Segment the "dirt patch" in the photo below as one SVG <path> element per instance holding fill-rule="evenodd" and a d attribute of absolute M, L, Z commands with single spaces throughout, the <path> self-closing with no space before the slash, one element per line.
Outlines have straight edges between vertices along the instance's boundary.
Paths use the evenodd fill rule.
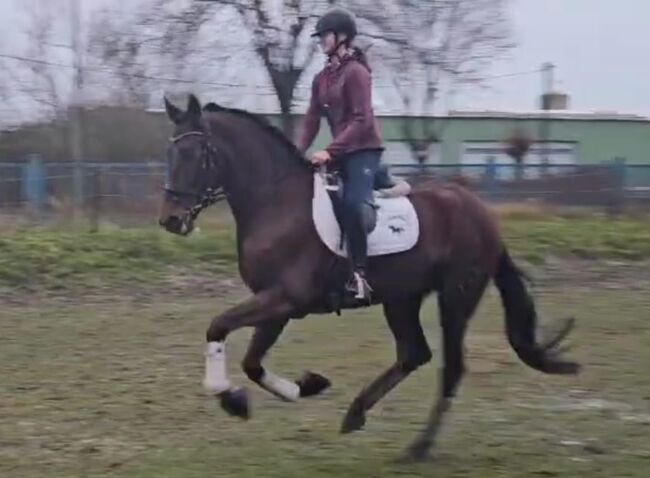
<path fill-rule="evenodd" d="M 0 306 L 4 305 L 53 304 L 96 303 L 100 304 L 114 301 L 116 299 L 133 303 L 146 304 L 161 298 L 180 300 L 191 298 L 195 299 L 206 298 L 232 301 L 247 294 L 247 289 L 238 277 L 230 273 L 218 272 L 201 272 L 194 269 L 184 269 L 180 267 L 169 267 L 154 280 L 146 281 L 103 281 L 100 277 L 82 283 L 74 282 L 63 284 L 57 288 L 32 286 L 13 289 L 8 287 L 0 288 Z"/>
<path fill-rule="evenodd" d="M 523 268 L 530 273 L 534 286 L 545 289 L 564 288 L 568 286 L 583 287 L 596 287 L 611 290 L 618 290 L 645 291 L 650 290 L 650 261 L 633 261 L 597 260 L 582 259 L 574 257 L 566 257 L 548 256 L 543 265 L 535 265 L 522 261 Z"/>
<path fill-rule="evenodd" d="M 244 297 L 249 292 L 238 276 L 230 272 L 202 271 L 195 268 L 168 267 L 153 280 L 145 281 L 104 281 L 100 278 L 89 279 L 83 283 L 73 282 L 61 285 L 57 288 L 32 286 L 15 289 L 7 287 L 0 287 L 0 305 L 22 305 L 30 303 L 74 303 L 82 300 L 86 303 L 101 303 L 113 300 L 117 297 L 137 303 L 147 303 L 163 295 L 174 299 L 193 298 L 212 298 L 216 300 L 227 299 L 232 302 L 233 297 Z M 543 265 L 534 264 L 518 261 L 533 279 L 532 290 L 551 292 L 569 287 L 584 290 L 596 287 L 600 289 L 613 290 L 646 291 L 650 290 L 650 262 L 611 261 L 601 260 L 596 261 L 573 258 L 549 257 Z"/>

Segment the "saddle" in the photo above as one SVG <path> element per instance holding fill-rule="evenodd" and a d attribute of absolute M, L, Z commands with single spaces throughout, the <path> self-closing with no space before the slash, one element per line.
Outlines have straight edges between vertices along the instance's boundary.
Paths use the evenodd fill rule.
<path fill-rule="evenodd" d="M 375 256 L 401 252 L 412 248 L 416 243 L 419 236 L 419 222 L 414 208 L 407 196 L 411 189 L 406 181 L 398 180 L 379 174 L 375 183 L 375 193 L 368 209 L 368 215 L 365 219 L 368 236 L 368 256 Z M 314 174 L 313 219 L 319 236 L 331 251 L 342 257 L 347 256 L 341 223 L 343 208 L 343 184 L 337 171 L 321 171 Z"/>
<path fill-rule="evenodd" d="M 368 240 L 368 257 L 398 253 L 409 250 L 417 243 L 419 236 L 419 222 L 414 206 L 406 196 L 410 191 L 410 184 L 400 180 L 382 182 L 380 176 L 380 181 L 376 181 L 374 195 L 367 220 Z M 314 194 L 312 204 L 313 221 L 318 235 L 327 248 L 342 259 L 348 256 L 341 223 L 343 205 L 342 200 L 343 187 L 341 179 L 337 173 L 322 171 L 314 174 Z M 332 271 L 329 298 L 328 311 L 340 312 L 341 308 L 357 308 L 356 301 L 350 302 L 342 286 L 349 277 L 349 264 L 345 261 L 337 263 Z"/>

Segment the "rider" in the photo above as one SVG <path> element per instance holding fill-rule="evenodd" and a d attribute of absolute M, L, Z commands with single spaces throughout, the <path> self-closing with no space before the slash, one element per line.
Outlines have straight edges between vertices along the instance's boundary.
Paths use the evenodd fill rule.
<path fill-rule="evenodd" d="M 369 300 L 370 290 L 365 278 L 367 259 L 367 219 L 372 212 L 373 188 L 376 173 L 380 170 L 380 161 L 383 149 L 378 126 L 374 116 L 371 100 L 371 72 L 364 53 L 352 44 L 357 32 L 354 16 L 345 9 L 335 8 L 325 13 L 318 21 L 313 36 L 319 37 L 321 47 L 328 58 L 326 65 L 315 77 L 312 84 L 311 100 L 297 144 L 298 149 L 304 153 L 309 148 L 318 132 L 322 115 L 326 117 L 332 133 L 333 140 L 325 150 L 314 153 L 310 161 L 320 167 L 330 162 L 340 169 L 344 184 L 342 225 L 347 239 L 348 251 L 352 263 L 353 275 L 347 288 L 358 299 Z"/>

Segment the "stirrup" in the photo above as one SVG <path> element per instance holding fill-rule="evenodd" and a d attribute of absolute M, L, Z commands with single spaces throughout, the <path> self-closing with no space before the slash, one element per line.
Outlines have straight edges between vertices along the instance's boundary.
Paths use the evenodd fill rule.
<path fill-rule="evenodd" d="M 358 300 L 363 300 L 370 301 L 372 289 L 365 278 L 364 275 L 356 271 L 355 271 L 349 283 L 347 288 L 349 291 L 354 293 L 354 298 Z"/>

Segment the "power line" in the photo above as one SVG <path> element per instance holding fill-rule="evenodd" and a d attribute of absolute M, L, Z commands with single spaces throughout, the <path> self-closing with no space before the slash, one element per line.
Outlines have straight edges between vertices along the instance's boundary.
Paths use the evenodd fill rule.
<path fill-rule="evenodd" d="M 248 85 L 232 83 L 222 83 L 201 81 L 197 81 L 185 79 L 167 77 L 163 77 L 134 73 L 124 73 L 116 72 L 111 70 L 94 67 L 88 67 L 84 66 L 83 71 L 107 74 L 112 76 L 130 78 L 134 78 L 173 83 L 178 83 L 222 87 L 229 87 L 240 88 Z M 45 60 L 42 60 L 4 53 L 0 53 L 0 58 L 2 58 L 29 63 L 68 69 L 76 70 L 76 65 Z M 260 88 L 250 84 L 250 88 Z"/>
<path fill-rule="evenodd" d="M 543 71 L 544 70 L 540 68 L 538 69 L 532 70 L 519 72 L 515 72 L 511 73 L 488 76 L 484 77 L 485 80 L 512 77 L 528 75 L 539 73 Z"/>
<path fill-rule="evenodd" d="M 112 76 L 130 78 L 144 79 L 171 83 L 194 84 L 219 87 L 227 87 L 240 88 L 248 85 L 234 83 L 230 83 L 206 81 L 197 81 L 185 79 L 133 73 L 122 73 L 103 68 L 91 67 L 84 67 L 84 71 L 107 74 Z M 12 54 L 0 53 L 0 58 L 3 58 L 30 63 L 68 69 L 75 69 L 75 65 L 45 60 L 41 60 Z M 482 80 L 490 80 L 528 75 L 540 73 L 542 69 L 531 70 L 495 75 L 485 76 Z M 377 85 L 381 88 L 387 88 L 392 87 L 389 85 Z M 250 85 L 251 88 L 259 88 L 253 85 Z"/>

